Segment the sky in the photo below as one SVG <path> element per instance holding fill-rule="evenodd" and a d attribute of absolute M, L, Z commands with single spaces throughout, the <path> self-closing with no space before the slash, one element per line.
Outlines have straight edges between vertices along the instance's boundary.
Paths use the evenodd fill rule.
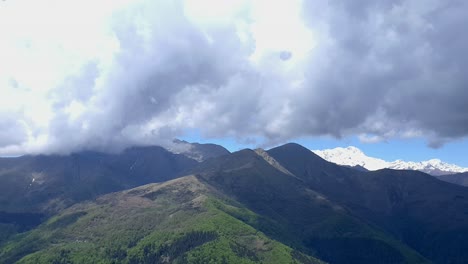
<path fill-rule="evenodd" d="M 219 142 L 234 150 L 244 147 L 271 147 L 294 140 L 312 149 L 354 145 L 370 155 L 385 159 L 422 160 L 428 158 L 437 158 L 468 167 L 468 73 L 468 36 L 465 29 L 468 24 L 468 2 L 460 0 L 327 0 L 223 0 L 136 0 L 92 1 L 48 0 L 44 1 L 0 0 L 0 156 L 45 153 L 68 153 L 81 150 L 118 151 L 133 145 L 170 145 L 174 138 L 205 142 Z"/>

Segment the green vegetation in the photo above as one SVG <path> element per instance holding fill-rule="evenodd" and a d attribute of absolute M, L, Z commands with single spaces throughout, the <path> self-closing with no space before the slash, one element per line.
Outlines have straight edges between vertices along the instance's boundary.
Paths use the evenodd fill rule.
<path fill-rule="evenodd" d="M 8 224 L 0 223 L 0 245 L 4 242 L 8 240 L 9 238 L 18 232 L 18 227 L 12 224 Z"/>
<path fill-rule="evenodd" d="M 272 239 L 240 219 L 261 219 L 257 215 L 243 207 L 212 193 L 194 177 L 186 177 L 167 184 L 145 186 L 131 191 L 106 195 L 95 202 L 81 203 L 70 208 L 33 230 L 17 236 L 0 248 L 0 263 L 6 263 L 90 263 L 307 263 L 323 263 L 317 259 L 296 251 Z"/>
<path fill-rule="evenodd" d="M 217 162 L 219 169 L 214 171 L 206 170 L 202 177 L 224 192 L 234 197 L 240 203 L 257 214 L 252 215 L 242 211 L 236 204 L 218 203 L 218 208 L 276 240 L 300 252 L 318 257 L 322 260 L 333 263 L 430 263 L 425 258 L 378 227 L 365 220 L 356 217 L 346 208 L 311 189 L 299 178 L 282 173 L 274 168 L 261 157 L 252 151 L 245 150 L 233 154 L 227 159 Z M 359 251 L 354 245 L 364 246 Z M 317 241 L 323 241 L 318 245 Z"/>

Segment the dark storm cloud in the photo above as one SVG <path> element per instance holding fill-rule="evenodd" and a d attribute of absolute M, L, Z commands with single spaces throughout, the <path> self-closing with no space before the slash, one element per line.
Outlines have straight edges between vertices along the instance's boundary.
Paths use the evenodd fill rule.
<path fill-rule="evenodd" d="M 338 135 L 355 132 L 375 134 L 382 137 L 404 135 L 412 131 L 419 131 L 427 137 L 432 145 L 437 145 L 437 142 L 455 138 L 464 137 L 468 134 L 468 104 L 465 103 L 468 98 L 468 80 L 466 76 L 468 36 L 462 33 L 464 27 L 468 22 L 468 5 L 462 1 L 431 1 L 427 2 L 411 1 L 360 1 L 351 3 L 348 1 L 307 1 L 304 11 L 310 27 L 328 21 L 322 33 L 335 41 L 335 45 L 319 47 L 324 61 L 328 62 L 320 71 L 319 77 L 310 80 L 309 86 L 319 86 L 320 92 L 310 88 L 310 95 L 301 98 L 314 98 L 313 93 L 321 94 L 317 101 L 302 100 L 300 112 L 319 113 L 313 115 L 306 128 L 311 132 L 328 133 Z M 303 125 L 299 116 L 298 128 Z"/>
<path fill-rule="evenodd" d="M 373 142 L 395 137 L 425 137 L 431 146 L 438 147 L 450 140 L 466 137 L 468 133 L 468 74 L 468 35 L 463 33 L 468 22 L 468 5 L 463 1 L 337 1 L 303 1 L 302 11 L 303 21 L 312 34 L 315 43 L 306 55 L 298 56 L 293 47 L 264 52 L 257 61 L 251 59 L 257 46 L 255 33 L 245 29 L 254 21 L 252 13 L 244 10 L 230 20 L 206 25 L 186 17 L 181 1 L 142 1 L 113 15 L 112 31 L 119 48 L 110 63 L 91 61 L 82 66 L 79 72 L 64 79 L 63 83 L 49 93 L 55 112 L 46 130 L 35 133 L 47 133 L 47 142 L 40 151 L 52 151 L 65 152 L 85 148 L 117 150 L 132 144 L 167 144 L 188 129 L 198 129 L 206 137 L 234 137 L 241 141 L 259 140 L 272 144 L 303 136 L 331 135 L 337 137 L 357 135 L 364 141 Z M 13 138 L 7 130 L 1 136 L 0 146 L 25 143 L 27 135 L 21 133 Z M 1 126 L 20 126 L 12 120 Z M 285 37 L 279 33 L 274 37 L 280 40 Z M 270 29 L 274 34 L 277 30 L 273 24 Z"/>

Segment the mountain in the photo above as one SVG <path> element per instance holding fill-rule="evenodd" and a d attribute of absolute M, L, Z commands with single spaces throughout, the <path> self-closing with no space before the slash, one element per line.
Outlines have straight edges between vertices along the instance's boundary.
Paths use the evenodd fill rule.
<path fill-rule="evenodd" d="M 268 263 L 300 263 L 321 264 L 319 260 L 295 250 L 267 236 L 247 223 L 261 221 L 261 217 L 220 193 L 202 179 L 192 175 L 159 184 L 152 184 L 121 192 L 109 194 L 92 201 L 77 204 L 65 210 L 36 229 L 22 236 L 17 237 L 4 246 L 0 252 L 0 262 L 5 263 L 93 263 L 251 263 L 257 262 Z"/>
<path fill-rule="evenodd" d="M 160 147 L 135 147 L 118 154 L 109 154 L 94 152 L 82 152 L 63 156 L 51 155 L 26 156 L 14 158 L 0 158 L 0 216 L 0 242 L 17 232 L 22 232 L 39 224 L 50 216 L 75 203 L 96 197 L 103 194 L 126 189 L 149 183 L 166 181 L 177 177 L 183 171 L 195 166 L 198 162 L 183 155 L 174 154 Z"/>
<path fill-rule="evenodd" d="M 322 263 L 319 258 L 335 263 L 429 263 L 421 255 L 377 228 L 353 216 L 344 208 L 304 185 L 304 181 L 291 173 L 287 173 L 267 152 L 247 150 L 207 160 L 192 170 L 191 175 L 164 183 L 147 185 L 121 192 L 101 196 L 94 201 L 79 203 L 63 211 L 35 229 L 4 244 L 0 251 L 0 261 L 26 263 L 50 263 L 54 261 L 75 263 L 104 262 L 137 263 Z"/>
<path fill-rule="evenodd" d="M 385 169 L 365 172 L 331 163 L 298 144 L 287 144 L 265 151 L 247 149 L 205 160 L 185 170 L 184 177 L 162 183 L 144 185 L 131 189 L 107 194 L 76 203 L 59 211 L 31 230 L 15 235 L 0 243 L 0 263 L 143 263 L 319 263 L 326 262 L 334 264 L 399 263 L 418 263 L 459 264 L 468 262 L 468 188 L 440 181 L 422 172 Z"/>
<path fill-rule="evenodd" d="M 313 150 L 313 152 L 328 161 L 341 165 L 352 166 L 350 167 L 359 166 L 369 170 L 377 170 L 386 168 L 400 170 L 417 170 L 436 176 L 445 175 L 464 172 L 468 172 L 468 168 L 463 168 L 457 165 L 445 163 L 438 159 L 432 159 L 427 161 L 417 162 L 409 162 L 398 160 L 390 162 L 380 159 L 367 156 L 362 151 L 355 147 L 351 146 L 345 148 L 340 147 L 333 149 L 317 150 Z"/>
<path fill-rule="evenodd" d="M 0 158 L 0 181 L 4 184 L 0 185 L 0 211 L 17 212 L 25 211 L 44 212 L 55 212 L 75 202 L 95 197 L 101 194 L 126 189 L 148 183 L 165 181 L 173 178 L 181 172 L 196 165 L 197 162 L 182 155 L 174 154 L 161 147 L 134 147 L 117 154 L 109 154 L 94 152 L 81 152 L 63 156 L 53 155 L 26 156 L 15 158 Z"/>
<path fill-rule="evenodd" d="M 408 245 L 435 263 L 465 263 L 468 259 L 468 210 L 468 189 L 463 187 L 440 181 L 433 177 L 421 172 L 413 171 L 399 171 L 388 169 L 366 172 L 361 172 L 349 168 L 337 166 L 320 158 L 319 156 L 296 144 L 289 144 L 268 151 L 268 153 L 284 166 L 289 171 L 298 177 L 303 179 L 307 185 L 345 207 L 353 214 L 378 226 L 397 239 Z"/>
<path fill-rule="evenodd" d="M 140 147 L 129 148 L 120 153 L 112 154 L 87 151 L 65 155 L 48 155 L 26 156 L 10 158 L 0 158 L 0 214 L 30 212 L 42 214 L 54 213 L 76 202 L 92 198 L 102 194 L 126 189 L 150 183 L 167 181 L 176 177 L 182 176 L 182 172 L 197 165 L 199 161 L 228 154 L 227 150 L 219 145 L 191 143 L 179 141 L 185 151 L 181 153 L 174 153 L 158 146 Z"/>
<path fill-rule="evenodd" d="M 362 151 L 355 147 L 351 146 L 345 148 L 340 147 L 333 149 L 317 150 L 313 150 L 313 152 L 328 161 L 341 165 L 352 166 L 350 167 L 358 166 L 362 167 L 368 170 L 377 170 L 382 169 L 388 167 L 389 163 L 381 159 L 369 157 L 365 155 Z"/>
<path fill-rule="evenodd" d="M 250 150 L 243 150 L 227 156 L 219 157 L 204 163 L 197 167 L 193 172 L 210 182 L 214 187 L 238 201 L 254 212 L 270 220 L 253 225 L 266 234 L 304 253 L 313 255 L 327 262 L 334 263 L 429 263 L 421 255 L 369 223 L 351 214 L 349 210 L 313 188 L 309 187 L 304 178 L 298 176 L 268 151 L 265 156 Z M 345 168 L 324 161 L 332 168 L 341 171 Z M 283 153 L 289 157 L 293 153 Z M 297 155 L 303 157 L 303 152 Z"/>
<path fill-rule="evenodd" d="M 209 143 L 205 144 L 195 143 L 190 143 L 186 141 L 176 139 L 172 142 L 174 143 L 173 147 L 168 149 L 170 151 L 176 154 L 181 154 L 198 161 L 201 162 L 208 159 L 229 154 L 230 152 L 222 146 L 214 144 Z"/>
<path fill-rule="evenodd" d="M 22 232 L 38 225 L 48 217 L 77 202 L 94 198 L 102 194 L 123 190 L 149 183 L 162 182 L 182 176 L 182 172 L 197 165 L 198 161 L 191 158 L 186 154 L 175 154 L 161 147 L 154 146 L 150 147 L 133 147 L 117 154 L 111 154 L 87 151 L 65 155 L 48 155 L 26 156 L 10 158 L 0 158 L 0 212 L 0 242 L 17 232 Z M 187 144 L 192 147 L 192 153 L 202 153 L 204 157 L 214 157 L 230 153 L 222 147 L 212 144 Z"/>
<path fill-rule="evenodd" d="M 460 173 L 448 175 L 445 175 L 437 176 L 437 178 L 443 181 L 444 181 L 460 185 L 468 187 L 468 172 L 464 172 L 466 173 Z"/>

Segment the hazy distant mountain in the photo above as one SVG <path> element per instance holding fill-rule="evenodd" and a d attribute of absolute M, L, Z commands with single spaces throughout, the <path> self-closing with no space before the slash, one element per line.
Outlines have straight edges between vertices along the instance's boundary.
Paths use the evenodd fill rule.
<path fill-rule="evenodd" d="M 390 162 L 380 159 L 367 156 L 360 149 L 350 146 L 346 148 L 339 147 L 334 149 L 317 150 L 313 150 L 313 152 L 325 159 L 336 164 L 354 167 L 355 166 L 360 166 L 369 170 L 377 170 L 387 168 L 401 170 L 418 170 L 435 176 L 466 172 L 468 171 L 468 168 L 464 168 L 456 165 L 443 162 L 438 159 L 432 159 L 427 161 L 417 162 L 409 162 L 398 160 Z"/>
<path fill-rule="evenodd" d="M 448 182 L 468 187 L 468 172 L 464 172 L 466 173 L 461 173 L 446 175 L 442 175 L 436 177 L 439 179 Z"/>

